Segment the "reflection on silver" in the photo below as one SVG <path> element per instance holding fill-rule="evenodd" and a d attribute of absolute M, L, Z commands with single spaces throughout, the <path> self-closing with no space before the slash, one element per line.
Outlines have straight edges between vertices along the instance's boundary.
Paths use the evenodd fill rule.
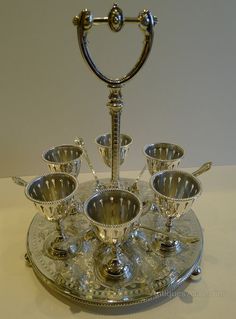
<path fill-rule="evenodd" d="M 26 197 L 33 203 L 37 212 L 39 212 L 48 220 L 56 223 L 56 231 L 49 234 L 45 240 L 44 251 L 50 258 L 63 259 L 67 259 L 71 254 L 77 253 L 77 245 L 72 239 L 72 243 L 65 233 L 63 227 L 62 220 L 72 212 L 75 207 L 74 199 L 78 186 L 76 179 L 73 176 L 66 173 L 53 173 L 47 175 L 41 176 L 34 179 L 26 185 L 25 192 Z"/>
<path fill-rule="evenodd" d="M 27 252 L 36 275 L 48 286 L 73 302 L 89 304 L 108 307 L 125 306 L 142 303 L 157 298 L 166 297 L 184 281 L 189 277 L 200 262 L 202 251 L 202 234 L 201 227 L 194 213 L 191 211 L 175 221 L 175 226 L 181 234 L 187 238 L 191 234 L 200 239 L 193 243 L 185 243 L 182 247 L 181 253 L 164 254 L 159 250 L 160 244 L 153 236 L 153 232 L 143 229 L 133 231 L 128 238 L 121 246 L 122 258 L 127 257 L 132 265 L 132 276 L 127 278 L 112 279 L 99 274 L 100 270 L 98 266 L 103 264 L 101 258 L 102 254 L 106 263 L 106 257 L 110 255 L 112 245 L 103 244 L 97 237 L 91 236 L 91 224 L 84 214 L 69 215 L 64 221 L 65 233 L 76 231 L 81 244 L 79 252 L 72 259 L 62 260 L 50 259 L 44 252 L 43 248 L 44 240 L 48 233 L 52 232 L 54 228 L 52 223 L 48 223 L 41 215 L 37 214 L 30 225 L 27 242 Z M 150 228 L 155 226 L 162 227 L 165 221 L 160 214 L 156 215 L 152 211 L 148 211 L 145 216 L 141 215 L 140 223 Z M 95 181 L 89 181 L 81 184 L 80 200 L 84 201 L 93 195 L 92 191 L 95 186 Z M 140 191 L 144 199 L 152 198 L 152 191 L 146 182 L 140 181 Z M 126 188 L 135 181 L 130 179 L 121 180 Z M 100 181 L 104 184 L 109 185 L 109 179 Z"/>
<path fill-rule="evenodd" d="M 178 218 L 182 215 L 187 213 L 191 208 L 194 202 L 200 195 L 202 191 L 201 183 L 194 175 L 199 175 L 209 170 L 211 166 L 210 162 L 204 164 L 196 171 L 192 174 L 183 171 L 175 170 L 168 170 L 159 172 L 153 175 L 150 180 L 150 185 L 154 192 L 155 196 L 156 203 L 158 207 L 161 214 L 167 218 L 166 225 L 167 232 L 169 232 L 169 237 L 163 242 L 162 249 L 165 250 L 174 250 L 180 248 L 180 242 L 172 236 L 171 232 L 173 225 L 173 219 Z"/>
<path fill-rule="evenodd" d="M 205 163 L 198 169 L 191 174 L 194 175 L 196 177 L 206 172 L 211 169 L 212 165 L 212 162 L 207 162 Z"/>
<path fill-rule="evenodd" d="M 44 284 L 72 301 L 101 306 L 122 306 L 140 303 L 167 295 L 191 275 L 199 273 L 199 265 L 202 252 L 202 235 L 201 228 L 194 213 L 190 209 L 192 202 L 200 193 L 201 189 L 195 177 L 178 171 L 161 172 L 152 183 L 156 196 L 155 211 L 153 207 L 153 193 L 148 184 L 140 181 L 141 173 L 136 180 L 120 180 L 120 166 L 124 160 L 129 146 L 132 140 L 128 137 L 120 134 L 121 115 L 123 107 L 122 86 L 139 71 L 150 53 L 154 35 L 154 27 L 157 20 L 148 10 L 144 10 L 135 18 L 125 17 L 121 9 L 115 4 L 106 18 L 95 18 L 89 10 L 84 10 L 72 20 L 77 28 L 78 40 L 82 55 L 95 75 L 107 84 L 109 89 L 108 109 L 111 116 L 111 133 L 98 142 L 102 152 L 102 158 L 111 169 L 111 180 L 99 181 L 87 154 L 83 141 L 80 137 L 76 142 L 81 147 L 78 159 L 84 154 L 96 181 L 80 184 L 80 200 L 85 203 L 84 210 L 78 213 L 76 199 L 77 181 L 73 176 L 65 173 L 55 173 L 37 178 L 28 184 L 18 178 L 14 178 L 15 182 L 26 187 L 26 195 L 34 204 L 39 213 L 35 216 L 29 228 L 27 240 L 27 259 L 37 275 Z M 144 35 L 144 44 L 140 57 L 131 70 L 121 77 L 108 78 L 97 67 L 90 56 L 87 38 L 89 30 L 98 24 L 106 23 L 114 33 L 122 30 L 125 22 L 138 23 Z M 150 174 L 164 168 L 158 164 L 165 162 L 167 169 L 175 169 L 183 155 L 183 150 L 175 145 L 164 143 L 147 146 L 147 162 L 154 161 L 149 166 Z M 60 152 L 51 149 L 46 160 L 61 164 L 75 161 L 74 153 L 60 147 Z M 194 172 L 195 176 L 208 169 L 209 164 Z M 174 232 L 172 228 L 172 219 L 182 214 L 182 219 L 176 219 Z M 53 223 L 48 223 L 48 219 L 58 224 L 55 232 Z M 71 169 L 71 174 L 78 175 L 78 170 Z M 126 190 L 132 189 L 139 197 Z M 143 209 L 140 198 L 145 205 Z M 59 154 L 59 159 L 54 157 Z M 104 153 L 108 148 L 108 154 Z"/>
<path fill-rule="evenodd" d="M 99 239 L 106 243 L 112 244 L 118 242 L 120 242 L 126 238 L 130 231 L 138 221 L 140 217 L 142 210 L 142 205 L 138 197 L 132 193 L 128 191 L 119 189 L 108 189 L 94 194 L 88 199 L 86 201 L 84 205 L 85 215 L 89 220 L 94 227 L 97 235 Z"/>
<path fill-rule="evenodd" d="M 77 16 L 73 18 L 73 22 L 77 29 L 78 40 L 81 53 L 90 68 L 98 78 L 107 84 L 110 91 L 109 98 L 107 105 L 108 106 L 112 124 L 111 129 L 111 145 L 112 149 L 111 166 L 111 186 L 119 188 L 120 184 L 119 182 L 120 162 L 120 124 L 121 114 L 123 107 L 123 99 L 121 89 L 123 84 L 135 76 L 139 71 L 147 59 L 151 50 L 154 36 L 154 28 L 157 22 L 157 18 L 152 15 L 150 11 L 144 10 L 135 18 L 128 18 L 124 17 L 121 9 L 115 4 L 107 17 L 103 18 L 95 18 L 88 9 L 84 10 Z M 123 76 L 120 77 L 110 78 L 103 74 L 98 68 L 91 57 L 88 48 L 88 44 L 87 37 L 88 33 L 95 24 L 108 23 L 112 31 L 118 32 L 122 29 L 124 21 L 138 23 L 140 28 L 144 35 L 144 45 L 140 56 L 137 62 L 135 63 L 133 68 Z"/>
<path fill-rule="evenodd" d="M 169 171 L 162 171 L 153 175 L 151 178 L 151 186 L 154 191 L 156 195 L 159 207 L 162 213 L 168 217 L 173 218 L 179 217 L 190 209 L 193 203 L 196 199 L 201 193 L 201 186 L 200 181 L 191 174 L 186 172 L 173 170 L 173 171 L 167 170 Z"/>
<path fill-rule="evenodd" d="M 111 167 L 112 155 L 111 134 L 103 134 L 105 135 L 98 136 L 95 140 L 96 143 L 98 147 L 99 152 L 105 164 L 109 167 Z M 120 165 L 122 165 L 129 150 L 130 146 L 132 143 L 132 138 L 129 136 L 125 134 L 121 134 L 120 137 Z"/>
<path fill-rule="evenodd" d="M 166 143 L 154 143 L 156 144 L 151 144 L 145 145 L 143 151 L 146 158 L 149 171 L 151 175 L 155 174 L 159 171 L 170 169 L 174 169 L 178 167 L 182 158 L 183 158 L 184 154 L 184 150 L 179 146 L 174 144 Z"/>
<path fill-rule="evenodd" d="M 82 148 L 78 146 L 72 145 L 61 145 L 52 148 L 44 152 L 42 155 L 43 160 L 46 162 L 51 172 L 65 172 L 71 174 L 76 177 L 78 176 L 80 169 L 81 163 L 81 159 L 83 152 Z"/>
<path fill-rule="evenodd" d="M 129 191 L 117 189 L 108 189 L 92 195 L 84 204 L 85 214 L 92 226 L 98 238 L 110 247 L 105 247 L 104 251 L 100 253 L 100 257 L 97 261 L 98 264 L 97 271 L 103 280 L 111 280 L 130 279 L 133 275 L 133 270 L 132 263 L 122 249 L 121 245 L 128 237 L 130 233 L 139 220 L 142 212 L 142 205 L 138 197 Z"/>

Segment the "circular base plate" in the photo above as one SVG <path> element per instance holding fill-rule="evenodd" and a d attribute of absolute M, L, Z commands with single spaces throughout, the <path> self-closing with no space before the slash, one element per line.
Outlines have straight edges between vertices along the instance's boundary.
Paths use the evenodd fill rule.
<path fill-rule="evenodd" d="M 193 211 L 192 210 L 174 222 L 174 230 L 184 238 L 191 236 L 198 237 L 199 241 L 191 243 L 186 240 L 181 245 L 181 249 L 166 253 L 160 250 L 160 242 L 157 235 L 148 229 L 141 228 L 131 233 L 129 238 L 122 247 L 129 255 L 135 268 L 133 274 L 132 279 L 127 282 L 121 280 L 113 285 L 100 280 L 94 269 L 96 264 L 101 243 L 94 235 L 88 222 L 83 213 L 79 213 L 68 217 L 64 220 L 65 228 L 65 233 L 73 234 L 78 241 L 80 249 L 77 254 L 66 260 L 55 260 L 48 258 L 44 251 L 44 243 L 47 237 L 54 229 L 55 225 L 47 221 L 41 215 L 36 214 L 28 230 L 27 245 L 27 254 L 34 271 L 40 280 L 49 288 L 74 302 L 103 306 L 124 306 L 142 303 L 160 297 L 166 296 L 190 276 L 199 263 L 201 258 L 203 242 L 201 227 Z M 148 228 L 163 229 L 165 221 L 158 212 L 146 210 L 142 217 L 140 223 Z M 92 181 L 80 184 L 79 190 L 80 197 L 82 201 L 88 198 L 94 191 L 96 184 Z M 144 202 L 153 198 L 153 194 L 146 182 L 139 182 L 141 200 Z M 127 189 L 135 181 L 131 179 L 123 179 L 121 184 Z M 108 178 L 101 183 L 109 183 Z"/>

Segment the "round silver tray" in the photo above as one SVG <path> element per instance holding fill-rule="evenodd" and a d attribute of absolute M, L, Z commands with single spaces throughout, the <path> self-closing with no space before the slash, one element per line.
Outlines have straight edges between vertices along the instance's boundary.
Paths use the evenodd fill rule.
<path fill-rule="evenodd" d="M 45 238 L 55 229 L 55 225 L 49 222 L 39 214 L 35 215 L 28 230 L 27 241 L 27 255 L 30 263 L 35 273 L 45 286 L 74 302 L 100 306 L 125 306 L 142 303 L 160 297 L 167 296 L 190 276 L 200 262 L 203 245 L 203 239 L 201 227 L 195 214 L 192 210 L 174 222 L 175 230 L 183 236 L 195 236 L 199 238 L 198 242 L 182 244 L 176 252 L 164 253 L 159 250 L 159 243 L 154 232 L 140 228 L 133 232 L 122 248 L 134 257 L 135 263 L 135 270 L 132 279 L 127 282 L 119 282 L 112 284 L 102 281 L 96 274 L 96 261 L 102 243 L 88 231 L 92 228 L 82 212 L 65 218 L 65 231 L 76 238 L 80 246 L 79 254 L 68 260 L 53 260 L 46 256 L 43 249 Z M 157 213 L 147 209 L 140 222 L 144 226 L 158 229 L 164 225 L 164 219 Z M 95 186 L 93 180 L 80 184 L 79 193 L 82 201 L 94 192 Z M 143 201 L 152 199 L 152 193 L 147 182 L 139 182 L 141 197 Z M 122 184 L 126 188 L 135 181 L 130 179 L 123 179 Z M 109 180 L 102 180 L 103 184 Z M 97 257 L 94 258 L 95 251 Z"/>

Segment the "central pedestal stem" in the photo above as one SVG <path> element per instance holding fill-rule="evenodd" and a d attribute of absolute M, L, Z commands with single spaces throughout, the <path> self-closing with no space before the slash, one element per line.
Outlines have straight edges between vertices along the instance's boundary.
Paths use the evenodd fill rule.
<path fill-rule="evenodd" d="M 121 90 L 122 85 L 108 85 L 109 89 L 110 89 L 109 100 L 107 104 L 109 108 L 110 113 L 111 117 L 111 150 L 112 154 L 111 167 L 111 186 L 117 188 L 121 187 L 120 186 L 119 180 L 120 162 L 120 122 L 121 114 L 123 106 L 123 102 Z"/>

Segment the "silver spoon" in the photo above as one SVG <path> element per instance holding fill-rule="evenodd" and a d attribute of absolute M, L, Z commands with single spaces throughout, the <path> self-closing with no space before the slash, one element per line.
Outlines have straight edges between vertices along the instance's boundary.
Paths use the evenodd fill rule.
<path fill-rule="evenodd" d="M 76 137 L 76 139 L 74 141 L 76 145 L 80 146 L 83 150 L 83 154 L 86 161 L 91 171 L 96 183 L 96 190 L 102 190 L 106 188 L 105 185 L 101 184 L 101 183 L 98 178 L 94 168 L 90 159 L 88 155 L 87 148 L 86 150 L 84 139 L 80 137 Z"/>
<path fill-rule="evenodd" d="M 200 165 L 200 168 L 193 172 L 192 175 L 194 175 L 196 177 L 208 171 L 212 166 L 212 162 L 208 162 L 204 163 L 201 167 Z"/>
<path fill-rule="evenodd" d="M 135 193 L 139 193 L 138 184 L 139 181 L 145 171 L 147 167 L 146 163 L 144 166 L 145 167 L 143 167 L 135 181 L 129 188 L 130 191 Z"/>

